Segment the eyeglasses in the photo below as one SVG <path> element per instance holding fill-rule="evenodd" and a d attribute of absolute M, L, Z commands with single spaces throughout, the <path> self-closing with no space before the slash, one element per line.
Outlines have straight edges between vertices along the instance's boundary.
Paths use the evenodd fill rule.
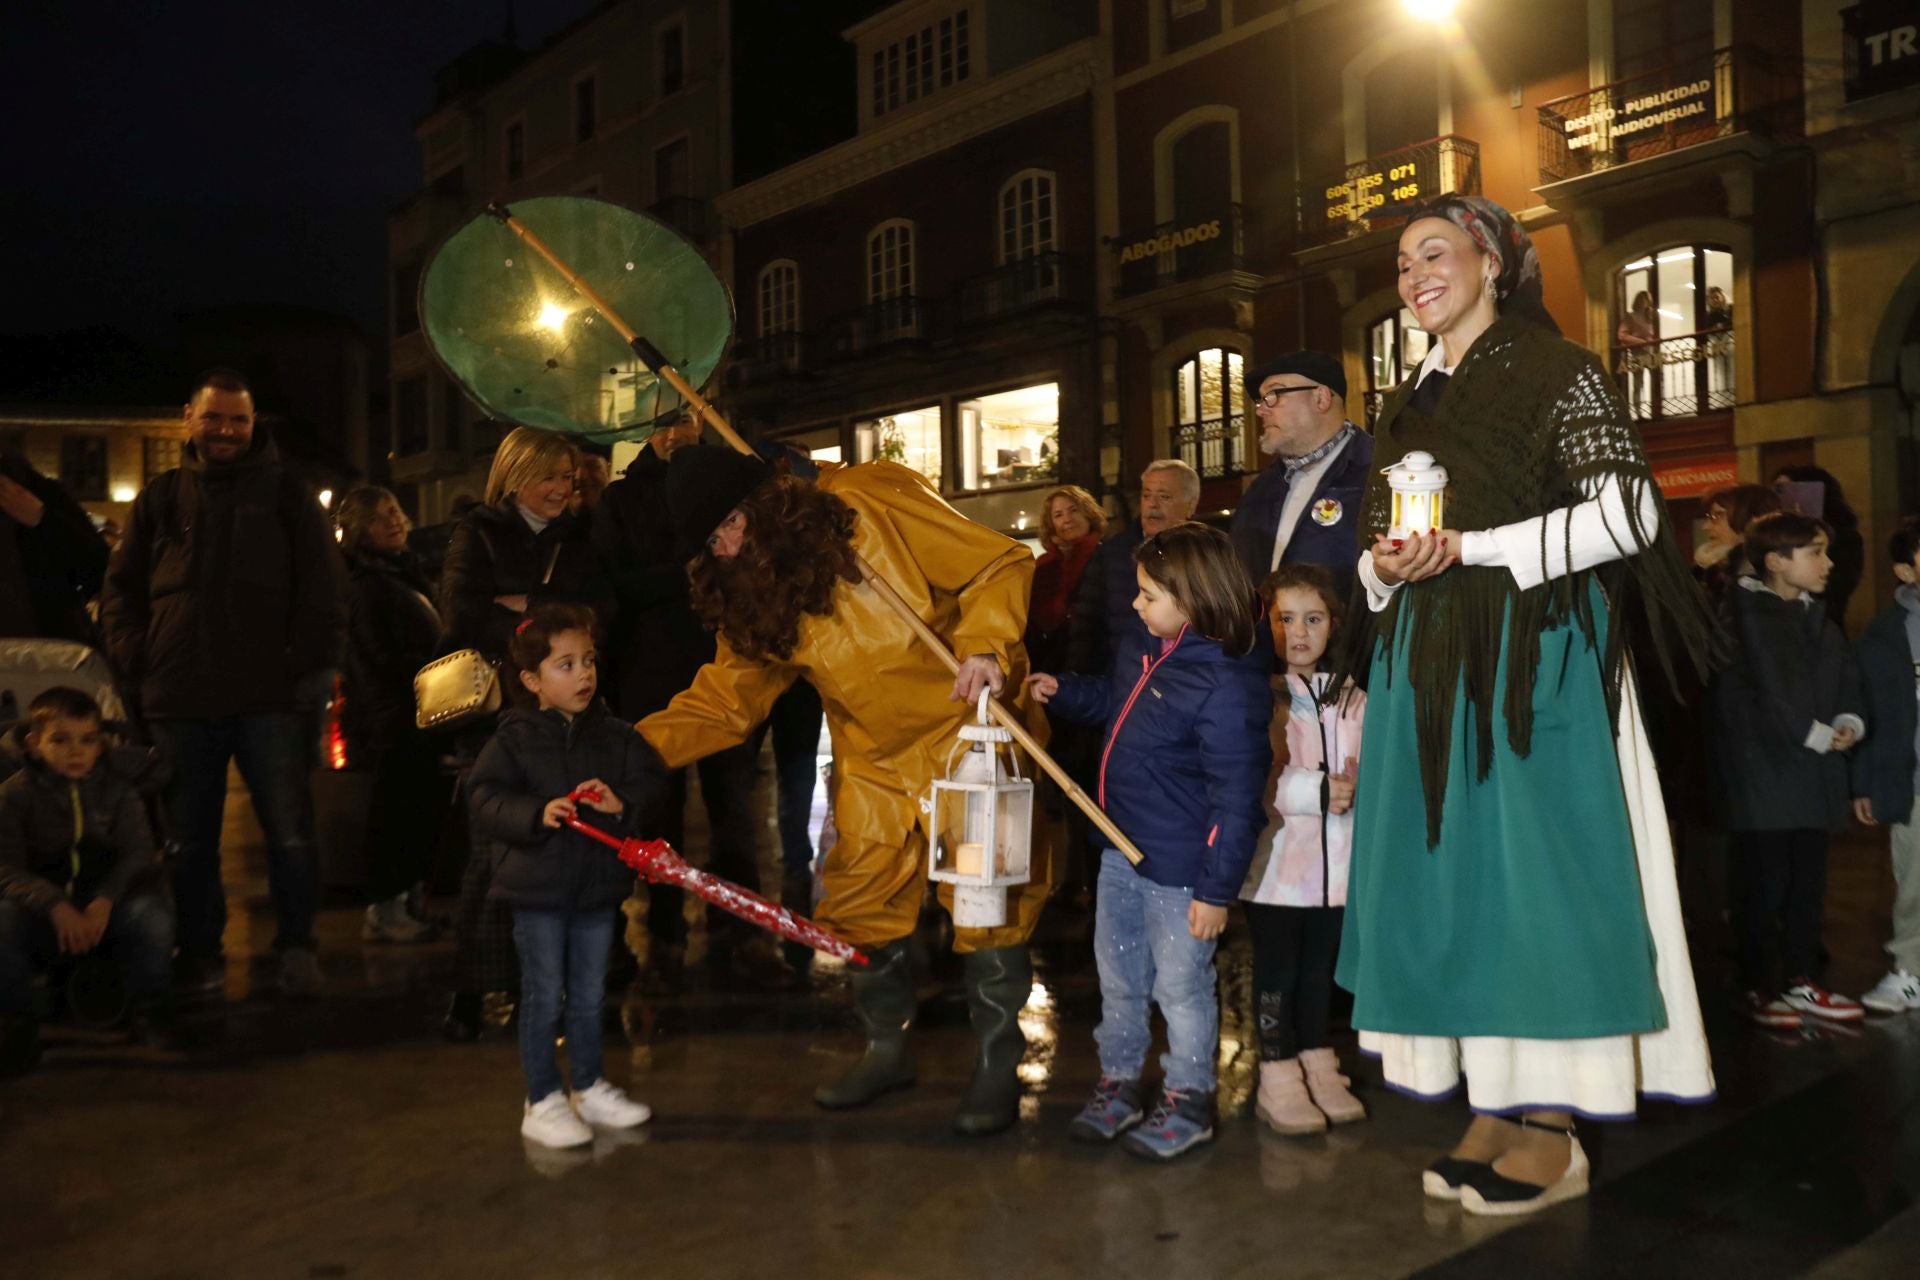
<path fill-rule="evenodd" d="M 1270 409 L 1277 407 L 1280 399 L 1284 395 L 1302 391 L 1310 391 L 1318 389 L 1318 384 L 1310 384 L 1305 385 L 1281 387 L 1262 393 L 1257 396 L 1259 403 Z"/>

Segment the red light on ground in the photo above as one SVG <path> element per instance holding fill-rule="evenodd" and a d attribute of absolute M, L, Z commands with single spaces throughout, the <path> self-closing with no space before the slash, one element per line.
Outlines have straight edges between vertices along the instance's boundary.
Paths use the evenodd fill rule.
<path fill-rule="evenodd" d="M 342 723 L 342 714 L 344 706 L 343 681 L 337 676 L 333 696 L 328 703 L 324 742 L 325 761 L 331 771 L 345 771 L 349 766 L 348 751 Z"/>

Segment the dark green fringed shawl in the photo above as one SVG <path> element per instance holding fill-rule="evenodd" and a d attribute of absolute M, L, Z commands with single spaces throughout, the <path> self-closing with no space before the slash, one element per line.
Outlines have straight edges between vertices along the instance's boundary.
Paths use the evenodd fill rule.
<path fill-rule="evenodd" d="M 1395 679 L 1396 643 L 1375 647 L 1375 638 L 1405 639 L 1405 676 L 1413 687 L 1430 846 L 1438 842 L 1457 693 L 1462 689 L 1475 729 L 1477 779 L 1485 782 L 1493 764 L 1495 699 L 1504 713 L 1511 750 L 1524 758 L 1531 747 L 1532 701 L 1543 632 L 1572 620 L 1591 643 L 1597 634 L 1590 584 L 1597 582 L 1610 617 L 1602 659 L 1610 723 L 1617 725 L 1628 637 L 1649 636 L 1658 665 L 1676 687 L 1679 659 L 1689 661 L 1703 677 L 1721 648 L 1715 623 L 1677 548 L 1659 499 L 1656 528 L 1638 529 L 1640 499 L 1654 482 L 1626 403 L 1592 352 L 1534 325 L 1511 318 L 1499 320 L 1474 342 L 1428 416 L 1412 406 L 1413 380 L 1389 395 L 1376 428 L 1375 460 L 1384 467 L 1415 449 L 1430 452 L 1450 473 L 1444 523 L 1453 530 L 1485 530 L 1522 521 L 1585 501 L 1597 481 L 1611 476 L 1623 490 L 1630 528 L 1608 530 L 1628 557 L 1521 590 L 1508 568 L 1455 566 L 1436 578 L 1403 586 L 1378 616 L 1362 611 L 1351 660 L 1381 667 L 1360 679 Z M 1390 492 L 1384 475 L 1375 473 L 1368 487 L 1361 528 L 1365 547 L 1389 524 Z M 1511 625 L 1505 688 L 1496 688 L 1503 621 Z M 1547 526 L 1539 552 L 1547 558 Z"/>

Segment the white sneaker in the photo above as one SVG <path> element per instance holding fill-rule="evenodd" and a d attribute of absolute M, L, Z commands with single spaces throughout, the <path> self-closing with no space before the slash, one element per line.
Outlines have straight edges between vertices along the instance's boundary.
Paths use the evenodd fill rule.
<path fill-rule="evenodd" d="M 580 1120 L 592 1125 L 622 1129 L 636 1127 L 646 1122 L 651 1116 L 650 1107 L 629 1098 L 623 1091 L 603 1078 L 596 1081 L 585 1090 L 571 1095 Z"/>
<path fill-rule="evenodd" d="M 413 917 L 407 910 L 407 895 L 403 893 L 395 898 L 375 903 L 366 908 L 362 930 L 362 941 L 402 944 L 420 943 L 432 940 L 435 932 L 432 926 Z"/>
<path fill-rule="evenodd" d="M 1877 985 L 1860 998 L 1860 1004 L 1879 1012 L 1898 1013 L 1920 1008 L 1920 978 L 1896 967 L 1887 973 Z"/>
<path fill-rule="evenodd" d="M 555 1091 L 539 1101 L 526 1103 L 520 1132 L 523 1138 L 545 1147 L 559 1149 L 590 1145 L 593 1139 L 592 1131 L 574 1112 L 565 1093 Z"/>

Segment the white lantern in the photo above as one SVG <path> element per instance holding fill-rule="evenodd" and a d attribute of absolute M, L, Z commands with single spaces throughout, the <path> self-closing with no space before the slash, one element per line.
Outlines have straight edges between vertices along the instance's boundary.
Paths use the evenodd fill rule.
<path fill-rule="evenodd" d="M 934 781 L 927 804 L 930 814 L 929 877 L 954 885 L 953 916 L 957 928 L 991 928 L 1006 924 L 1006 889 L 1029 882 L 1033 783 L 1021 775 L 1010 732 L 991 723 L 987 710 L 988 692 L 981 693 L 976 723 L 963 726 L 945 778 Z"/>
<path fill-rule="evenodd" d="M 1400 542 L 1415 535 L 1429 535 L 1444 528 L 1444 501 L 1448 480 L 1448 472 L 1426 451 L 1412 451 L 1398 463 L 1385 469 L 1391 492 L 1391 517 L 1388 538 Z"/>

